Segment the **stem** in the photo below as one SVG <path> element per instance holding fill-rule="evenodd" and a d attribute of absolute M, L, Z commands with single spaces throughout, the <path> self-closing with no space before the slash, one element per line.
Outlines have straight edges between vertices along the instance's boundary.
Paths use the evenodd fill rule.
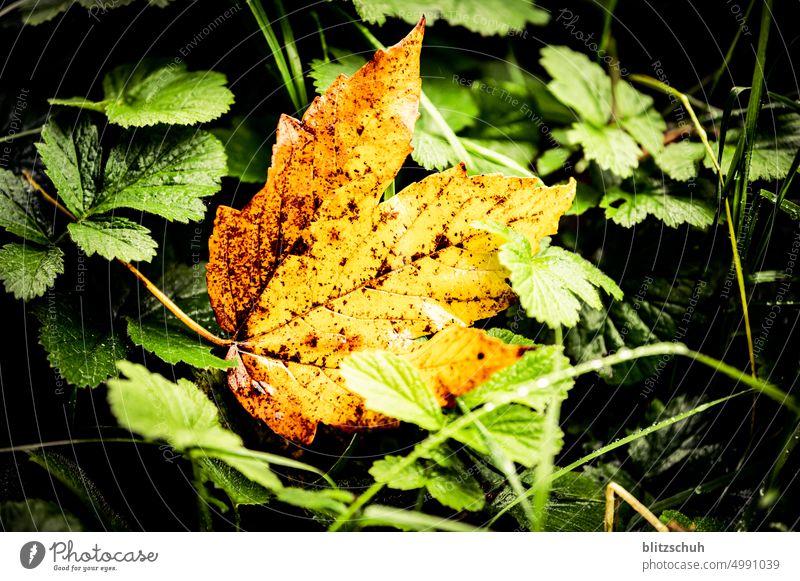
<path fill-rule="evenodd" d="M 613 532 L 614 527 L 615 505 L 615 495 L 626 501 L 629 505 L 659 532 L 669 532 L 669 528 L 665 525 L 642 503 L 623 487 L 614 482 L 610 482 L 606 489 L 606 507 L 604 523 L 605 532 Z"/>
<path fill-rule="evenodd" d="M 187 327 L 211 343 L 221 346 L 229 346 L 233 344 L 232 340 L 218 337 L 200 325 L 175 304 L 171 299 L 134 266 L 128 262 L 117 258 L 117 261 L 131 271 L 134 276 L 140 280 L 151 294 L 157 299 Z M 23 174 L 34 189 L 40 193 L 45 200 L 53 205 L 72 221 L 78 221 L 77 217 L 43 189 L 28 171 L 23 170 Z"/>
<path fill-rule="evenodd" d="M 748 346 L 748 351 L 751 368 L 751 375 L 756 378 L 756 367 L 752 334 L 749 316 L 745 284 L 740 257 L 738 251 L 738 247 L 730 207 L 729 201 L 726 197 L 725 202 L 725 208 L 735 268 L 742 306 L 746 335 Z"/>
<path fill-rule="evenodd" d="M 13 2 L 4 8 L 0 9 L 0 18 L 25 4 L 27 0 L 18 0 L 15 2 Z"/>
<path fill-rule="evenodd" d="M 27 170 L 22 170 L 23 175 L 29 183 L 47 202 L 51 204 L 68 218 L 73 221 L 77 221 L 77 217 L 70 211 L 54 198 L 48 194 L 32 176 Z"/>
<path fill-rule="evenodd" d="M 205 339 L 219 346 L 229 346 L 233 344 L 233 340 L 221 338 L 213 334 L 197 323 L 175 304 L 172 300 L 133 265 L 120 259 L 116 260 L 130 270 L 135 277 L 139 279 L 154 296 L 187 327 Z"/>
<path fill-rule="evenodd" d="M 4 137 L 0 137 L 0 143 L 9 142 L 16 140 L 14 139 L 40 134 L 43 128 L 39 126 L 39 128 L 32 129 L 11 134 Z"/>

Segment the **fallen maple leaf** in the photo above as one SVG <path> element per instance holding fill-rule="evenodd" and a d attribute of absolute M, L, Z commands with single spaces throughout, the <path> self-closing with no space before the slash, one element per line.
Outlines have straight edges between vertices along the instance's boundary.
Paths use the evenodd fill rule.
<path fill-rule="evenodd" d="M 419 57 L 424 28 L 423 19 L 403 41 L 375 56 L 350 78 L 342 75 L 312 103 L 300 121 L 284 115 L 280 119 L 266 186 L 240 211 L 220 206 L 209 242 L 208 285 L 212 305 L 221 326 L 236 337 L 228 357 L 238 359 L 239 366 L 229 372 L 229 384 L 244 407 L 282 436 L 305 443 L 312 442 L 319 422 L 348 429 L 393 424 L 393 420 L 367 410 L 358 396 L 348 391 L 338 367 L 344 357 L 359 349 L 385 349 L 406 356 L 419 368 L 444 405 L 454 395 L 462 394 L 521 356 L 522 348 L 505 344 L 468 325 L 506 309 L 515 299 L 496 256 L 499 241 L 471 224 L 477 220 L 490 220 L 514 227 L 536 246 L 542 237 L 556 232 L 558 219 L 571 205 L 576 185 L 545 188 L 537 178 L 512 178 L 495 175 L 468 177 L 463 164 L 428 177 L 379 204 L 380 198 L 412 150 L 410 144 L 420 99 Z M 427 344 L 413 341 L 435 333 Z"/>

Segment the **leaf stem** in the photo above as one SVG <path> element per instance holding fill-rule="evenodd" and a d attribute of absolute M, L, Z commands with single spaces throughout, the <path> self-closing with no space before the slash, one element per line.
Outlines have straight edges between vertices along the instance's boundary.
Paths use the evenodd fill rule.
<path fill-rule="evenodd" d="M 0 143 L 10 142 L 15 140 L 19 138 L 31 136 L 40 134 L 43 128 L 39 127 L 40 128 L 36 128 L 11 134 L 0 138 Z"/>
<path fill-rule="evenodd" d="M 218 337 L 200 325 L 175 304 L 171 299 L 134 266 L 129 262 L 116 258 L 117 262 L 123 265 L 138 279 L 144 284 L 148 291 L 182 322 L 187 327 L 211 343 L 221 346 L 229 346 L 233 344 L 233 340 Z M 28 171 L 23 170 L 23 175 L 35 190 L 40 193 L 45 200 L 54 206 L 72 221 L 77 221 L 77 217 L 56 199 L 47 193 Z"/>

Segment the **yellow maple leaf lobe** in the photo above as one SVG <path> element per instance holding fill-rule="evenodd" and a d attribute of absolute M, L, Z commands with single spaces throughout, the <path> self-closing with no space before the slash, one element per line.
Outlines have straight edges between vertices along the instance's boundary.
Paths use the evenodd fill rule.
<path fill-rule="evenodd" d="M 366 409 L 361 399 L 347 389 L 338 367 L 344 357 L 358 349 L 383 349 L 405 356 L 419 368 L 444 405 L 521 356 L 521 348 L 507 345 L 467 326 L 507 308 L 515 300 L 497 256 L 497 239 L 471 225 L 481 219 L 511 225 L 534 244 L 557 229 L 558 219 L 573 202 L 575 184 L 546 188 L 536 179 L 467 175 L 463 164 L 421 180 L 381 203 L 379 199 L 407 157 L 420 97 L 419 57 L 425 22 L 421 22 L 404 40 L 376 56 L 350 78 L 341 75 L 309 108 L 300 121 L 284 116 L 280 122 L 267 184 L 241 211 L 220 207 L 209 243 L 208 287 L 219 324 L 236 336 L 229 357 L 241 361 L 238 368 L 229 372 L 229 384 L 244 407 L 279 434 L 296 441 L 311 443 L 319 423 L 346 428 L 392 425 L 394 421 Z M 424 345 L 413 340 L 428 334 L 434 337 Z"/>

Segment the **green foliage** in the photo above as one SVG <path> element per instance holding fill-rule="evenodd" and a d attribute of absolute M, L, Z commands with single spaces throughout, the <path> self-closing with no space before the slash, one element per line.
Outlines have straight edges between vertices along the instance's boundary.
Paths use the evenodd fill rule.
<path fill-rule="evenodd" d="M 227 361 L 211 354 L 209 346 L 201 342 L 199 338 L 192 338 L 179 326 L 174 323 L 172 319 L 159 323 L 153 319 L 139 320 L 129 319 L 127 327 L 128 333 L 131 339 L 135 344 L 156 355 L 167 363 L 175 364 L 181 362 L 200 368 L 214 368 L 225 369 L 237 366 L 235 361 Z"/>
<path fill-rule="evenodd" d="M 104 217 L 72 223 L 68 227 L 71 239 L 89 256 L 97 254 L 109 260 L 117 258 L 128 262 L 137 261 L 149 262 L 156 254 L 157 243 L 152 238 L 148 229 L 126 218 L 114 216 Z"/>
<path fill-rule="evenodd" d="M 506 457 L 527 467 L 533 466 L 536 461 L 536 454 L 542 445 L 544 417 L 528 407 L 516 404 L 501 406 L 481 418 L 480 422 L 488 433 L 492 441 Z M 470 425 L 456 432 L 452 437 L 481 454 L 490 455 L 491 451 L 481 431 L 476 425 Z"/>
<path fill-rule="evenodd" d="M 227 160 L 228 175 L 237 178 L 242 182 L 262 184 L 266 182 L 267 172 L 270 161 L 270 150 L 264 136 L 270 132 L 266 124 L 257 123 L 240 117 L 233 117 L 230 128 L 212 128 L 211 133 L 224 143 Z M 274 127 L 274 122 L 269 125 Z"/>
<path fill-rule="evenodd" d="M 33 311 L 40 322 L 39 342 L 47 350 L 49 363 L 70 383 L 78 387 L 95 387 L 112 375 L 116 373 L 116 361 L 125 354 L 125 348 L 116 336 L 102 327 L 83 312 L 67 302 L 63 297 L 54 297 L 45 304 L 39 304 Z"/>
<path fill-rule="evenodd" d="M 687 141 L 683 141 L 667 145 L 661 153 L 657 154 L 657 165 L 671 178 L 678 181 L 687 181 L 697 176 L 699 163 L 707 155 L 703 144 Z"/>
<path fill-rule="evenodd" d="M 566 135 L 567 144 L 581 146 L 587 160 L 595 161 L 600 167 L 624 178 L 630 177 L 639 164 L 642 148 L 652 154 L 659 164 L 662 158 L 663 147 L 663 134 L 666 129 L 666 123 L 659 113 L 654 110 L 652 98 L 639 92 L 626 82 L 619 80 L 612 92 L 612 80 L 598 64 L 593 62 L 585 55 L 562 46 L 548 46 L 541 50 L 541 64 L 552 78 L 547 87 L 557 99 L 574 110 L 580 120 L 573 123 Z M 674 150 L 666 162 L 674 165 Z"/>
<path fill-rule="evenodd" d="M 666 510 L 660 515 L 659 520 L 663 523 L 668 525 L 672 523 L 676 524 L 685 531 L 692 532 L 718 532 L 724 530 L 723 523 L 716 518 L 705 516 L 690 518 L 676 510 Z"/>
<path fill-rule="evenodd" d="M 234 99 L 233 94 L 226 88 L 226 75 L 211 71 L 188 72 L 184 62 L 166 64 L 146 61 L 137 65 L 122 65 L 109 72 L 103 80 L 104 98 L 101 102 L 91 102 L 82 98 L 60 99 L 49 99 L 50 104 L 82 107 L 104 112 L 111 122 L 126 127 L 142 127 L 161 123 L 183 125 L 208 122 L 227 112 Z"/>
<path fill-rule="evenodd" d="M 54 478 L 63 484 L 71 493 L 78 497 L 97 519 L 104 529 L 118 531 L 128 530 L 129 526 L 125 519 L 111 506 L 89 474 L 73 460 L 58 452 L 41 449 L 29 453 L 29 460 L 45 469 Z"/>
<path fill-rule="evenodd" d="M 93 18 L 97 18 L 96 14 L 105 14 L 106 11 L 131 4 L 136 0 L 23 0 L 19 8 L 23 22 L 27 25 L 37 25 L 49 21 L 67 10 L 74 4 L 88 9 Z M 175 0 L 148 0 L 149 5 L 163 7 Z"/>
<path fill-rule="evenodd" d="M 504 35 L 524 29 L 527 24 L 544 25 L 549 21 L 549 13 L 536 7 L 533 2 L 517 3 L 513 4 L 500 0 L 439 0 L 434 2 L 429 0 L 352 0 L 360 17 L 367 22 L 380 25 L 384 24 L 387 18 L 393 17 L 400 18 L 411 24 L 416 24 L 421 14 L 425 16 L 428 24 L 434 24 L 440 17 L 455 26 L 462 26 L 483 36 Z"/>
<path fill-rule="evenodd" d="M 113 379 L 108 382 L 109 389 L 108 398 L 112 411 L 120 424 L 132 432 L 137 433 L 150 440 L 164 440 L 180 452 L 195 448 L 204 449 L 235 450 L 241 446 L 241 438 L 221 426 L 217 408 L 193 383 L 183 379 L 174 384 L 161 376 L 150 372 L 143 366 L 123 361 L 118 363 L 120 371 L 128 378 Z"/>
<path fill-rule="evenodd" d="M 770 181 L 781 179 L 787 176 L 795 156 L 800 146 L 800 114 L 793 112 L 778 112 L 763 127 L 759 127 L 755 137 L 755 141 L 750 149 L 750 160 L 749 181 L 765 180 Z M 737 142 L 741 135 L 741 131 L 737 129 L 728 132 L 720 166 L 724 176 L 728 174 L 737 146 Z M 712 168 L 712 162 L 707 156 L 703 161 L 705 167 Z M 718 144 L 713 144 L 714 154 L 718 155 Z"/>
<path fill-rule="evenodd" d="M 54 246 L 46 249 L 39 249 L 34 246 L 15 243 L 10 243 L 0 248 L 0 279 L 4 284 L 6 292 L 13 293 L 17 299 L 28 300 L 41 296 L 53 285 L 57 276 L 64 272 L 63 253 L 59 248 Z"/>
<path fill-rule="evenodd" d="M 5 169 L 0 169 L 0 227 L 30 243 L 36 243 L 42 245 L 48 245 L 52 234 L 42 215 L 34 198 L 31 194 L 24 179 Z"/>
<path fill-rule="evenodd" d="M 433 392 L 426 385 L 415 368 L 401 357 L 385 352 L 357 352 L 346 358 L 341 365 L 341 371 L 346 380 L 349 389 L 364 399 L 367 407 L 403 421 L 413 423 L 427 430 L 436 430 L 441 428 L 445 421 L 438 402 Z"/>
<path fill-rule="evenodd" d="M 130 208 L 159 215 L 167 219 L 181 222 L 201 220 L 206 210 L 201 199 L 218 191 L 221 178 L 226 172 L 224 146 L 209 133 L 187 129 L 173 129 L 166 131 L 155 129 L 127 132 L 109 152 L 103 165 L 104 153 L 97 140 L 97 128 L 86 121 L 80 122 L 72 133 L 68 133 L 54 121 L 50 121 L 42 131 L 44 142 L 36 145 L 47 168 L 47 175 L 53 182 L 63 203 L 79 220 L 120 208 Z"/>
<path fill-rule="evenodd" d="M 505 239 L 506 243 L 501 246 L 499 253 L 500 262 L 509 270 L 512 288 L 520 296 L 520 302 L 529 316 L 553 328 L 561 325 L 571 327 L 577 324 L 582 301 L 595 308 L 600 308 L 601 302 L 597 288 L 601 288 L 617 299 L 622 299 L 622 292 L 616 283 L 589 262 L 578 255 L 557 247 L 549 245 L 549 237 L 541 242 L 539 251 L 534 255 L 529 242 L 525 237 L 507 227 L 494 223 L 480 223 L 481 228 Z"/>
<path fill-rule="evenodd" d="M 27 532 L 31 533 L 52 532 L 79 532 L 84 530 L 83 526 L 77 518 L 59 505 L 45 500 L 32 498 L 17 502 L 13 501 L 0 502 L 0 529 L 10 532 Z"/>
<path fill-rule="evenodd" d="M 630 194 L 618 188 L 611 188 L 605 194 L 599 205 L 605 209 L 606 217 L 621 226 L 629 228 L 644 221 L 650 215 L 660 220 L 668 227 L 676 228 L 684 224 L 688 224 L 700 228 L 706 228 L 714 222 L 715 210 L 705 202 L 699 199 L 690 199 L 673 196 L 663 192 L 648 190 L 634 194 Z"/>

